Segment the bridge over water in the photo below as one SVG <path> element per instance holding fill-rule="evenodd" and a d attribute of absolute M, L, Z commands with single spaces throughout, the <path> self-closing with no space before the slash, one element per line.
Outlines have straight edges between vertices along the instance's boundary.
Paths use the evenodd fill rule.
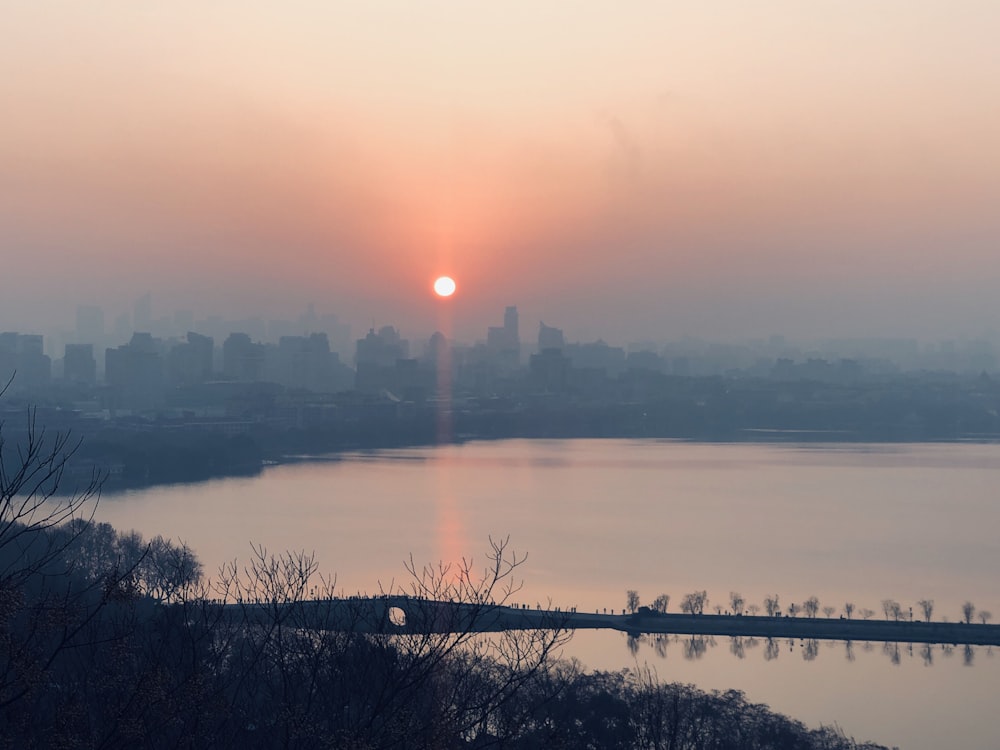
<path fill-rule="evenodd" d="M 617 615 L 523 608 L 481 602 L 477 603 L 441 601 L 402 596 L 383 596 L 311 600 L 289 603 L 254 603 L 226 604 L 226 608 L 237 609 L 252 622 L 269 623 L 280 617 L 302 628 L 390 635 L 495 632 L 514 630 L 556 629 L 560 630 L 611 629 L 633 634 L 670 634 L 899 642 L 942 644 L 1000 645 L 1000 625 L 935 622 L 717 615 L 664 614 L 645 611 L 639 614 Z"/>

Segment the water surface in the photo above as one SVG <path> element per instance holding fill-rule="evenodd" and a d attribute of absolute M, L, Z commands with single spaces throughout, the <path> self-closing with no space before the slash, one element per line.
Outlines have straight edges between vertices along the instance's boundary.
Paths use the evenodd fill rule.
<path fill-rule="evenodd" d="M 419 564 L 470 557 L 483 562 L 489 538 L 510 537 L 511 548 L 529 556 L 519 571 L 524 584 L 515 601 L 608 611 L 624 607 L 626 589 L 637 589 L 645 602 L 667 592 L 675 611 L 684 593 L 705 588 L 711 604 L 727 607 L 730 591 L 739 591 L 750 604 L 777 593 L 785 606 L 814 595 L 839 616 L 846 601 L 881 613 L 881 600 L 893 598 L 919 617 L 917 600 L 934 599 L 936 616 L 956 620 L 966 599 L 1000 616 L 1000 502 L 1000 445 L 826 445 L 696 444 L 665 441 L 527 441 L 519 440 L 353 454 L 331 460 L 275 466 L 256 477 L 156 488 L 104 497 L 98 515 L 116 526 L 184 540 L 196 550 L 209 572 L 234 559 L 247 559 L 252 541 L 274 551 L 314 550 L 323 571 L 335 575 L 343 593 L 372 592 L 406 582 L 404 563 L 411 556 Z M 580 633 L 566 650 L 595 669 L 650 664 L 662 678 L 690 682 L 709 689 L 734 688 L 812 725 L 837 722 L 852 736 L 910 748 L 1000 746 L 1000 730 L 991 714 L 1000 675 L 992 650 L 977 649 L 970 668 L 961 649 L 937 653 L 930 667 L 918 652 L 891 655 L 856 644 L 853 662 L 845 657 L 844 644 L 821 645 L 815 654 L 803 644 L 783 642 L 777 659 L 766 659 L 763 644 L 746 648 L 742 660 L 731 653 L 729 639 L 721 639 L 697 659 L 686 659 L 683 642 L 669 642 L 662 657 L 651 644 L 640 644 L 634 656 L 619 633 Z"/>

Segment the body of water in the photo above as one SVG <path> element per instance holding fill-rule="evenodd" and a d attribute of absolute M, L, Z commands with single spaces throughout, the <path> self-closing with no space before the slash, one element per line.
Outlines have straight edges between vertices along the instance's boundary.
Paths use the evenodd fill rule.
<path fill-rule="evenodd" d="M 958 620 L 965 600 L 1000 617 L 1000 445 L 822 445 L 696 444 L 667 441 L 521 440 L 373 452 L 273 467 L 258 476 L 105 495 L 97 515 L 117 527 L 188 542 L 211 574 L 226 562 L 249 559 L 252 542 L 273 551 L 315 551 L 322 571 L 337 576 L 338 591 L 369 593 L 406 584 L 405 560 L 422 564 L 471 558 L 485 563 L 489 537 L 510 538 L 511 549 L 527 554 L 515 602 L 594 610 L 622 610 L 626 589 L 636 589 L 646 604 L 664 592 L 676 612 L 684 593 L 706 589 L 710 606 L 728 606 L 731 591 L 740 592 L 749 605 L 777 593 L 784 608 L 814 595 L 840 617 L 846 602 L 882 613 L 881 600 L 892 599 L 919 618 L 918 600 L 933 599 L 936 619 Z M 705 689 L 741 689 L 752 699 L 813 725 L 838 723 L 849 735 L 907 748 L 1000 747 L 1000 725 L 994 719 L 1000 660 L 988 649 L 898 647 L 790 642 L 690 642 L 682 638 L 631 643 L 619 632 L 576 634 L 565 651 L 595 669 L 650 666 L 663 679 L 693 683 Z"/>

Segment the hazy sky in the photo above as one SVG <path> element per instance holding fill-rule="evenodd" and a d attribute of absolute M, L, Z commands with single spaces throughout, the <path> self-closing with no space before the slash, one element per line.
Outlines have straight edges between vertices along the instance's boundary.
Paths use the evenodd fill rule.
<path fill-rule="evenodd" d="M 1000 327 L 1000 6 L 995 0 L 778 0 L 771 2 L 522 2 L 177 0 L 171 2 L 0 0 L 0 279 L 0 331 L 71 319 L 76 303 L 102 304 L 111 318 L 148 290 L 159 315 L 183 307 L 205 314 L 295 317 L 308 301 L 351 322 L 357 333 L 373 321 L 420 333 L 451 322 L 455 334 L 468 339 L 501 322 L 503 305 L 518 304 L 528 335 L 540 320 L 564 327 L 571 338 L 662 339 L 692 335 L 974 335 Z M 457 278 L 460 293 L 445 305 L 431 298 L 430 282 L 445 271 Z"/>

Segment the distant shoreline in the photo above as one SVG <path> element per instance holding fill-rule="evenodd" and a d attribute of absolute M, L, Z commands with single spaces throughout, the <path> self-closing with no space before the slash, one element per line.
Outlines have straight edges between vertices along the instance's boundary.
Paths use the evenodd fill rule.
<path fill-rule="evenodd" d="M 215 435 L 199 451 L 191 446 L 199 441 L 160 440 L 156 432 L 120 435 L 121 454 L 111 445 L 111 456 L 102 464 L 100 454 L 78 463 L 71 477 L 88 477 L 93 470 L 103 471 L 112 461 L 123 467 L 105 482 L 104 492 L 115 493 L 179 484 L 192 484 L 220 479 L 257 476 L 269 467 L 300 463 L 338 461 L 356 453 L 420 448 L 511 440 L 659 440 L 693 444 L 720 445 L 728 444 L 841 446 L 876 445 L 990 445 L 1000 443 L 1000 436 L 969 435 L 948 439 L 920 440 L 895 440 L 829 439 L 832 433 L 812 430 L 746 430 L 741 439 L 732 437 L 715 439 L 642 435 L 595 435 L 585 434 L 550 437 L 517 434 L 503 435 L 485 435 L 463 434 L 445 441 L 433 440 L 400 441 L 391 439 L 336 442 L 335 446 L 322 441 L 311 451 L 297 439 L 294 448 L 283 453 L 282 448 L 291 448 L 286 440 L 262 441 L 263 445 L 251 437 L 233 446 L 233 439 Z M 139 463 L 128 466 L 129 456 L 138 457 Z M 109 443 L 103 442 L 101 447 L 107 449 Z"/>

